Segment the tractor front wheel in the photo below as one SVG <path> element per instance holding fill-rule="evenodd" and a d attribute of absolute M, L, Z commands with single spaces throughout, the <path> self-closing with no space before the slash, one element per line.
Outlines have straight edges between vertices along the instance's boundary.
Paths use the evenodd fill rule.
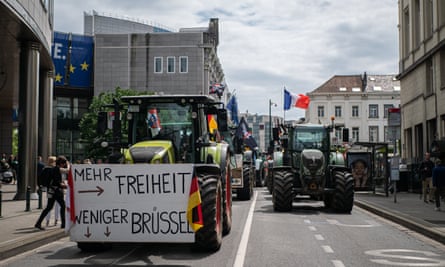
<path fill-rule="evenodd" d="M 354 197 L 354 181 L 351 173 L 335 171 L 334 173 L 335 179 L 335 189 L 334 193 L 332 197 L 332 208 L 336 211 L 342 213 L 350 213 L 352 209 L 353 205 Z"/>
<path fill-rule="evenodd" d="M 273 192 L 272 190 L 273 207 L 275 211 L 290 211 L 292 208 L 292 204 L 294 196 L 293 193 L 293 176 L 292 172 L 286 171 L 275 171 L 273 174 Z"/>
<path fill-rule="evenodd" d="M 203 227 L 196 232 L 195 238 L 197 246 L 201 249 L 209 251 L 218 251 L 222 243 L 223 227 L 223 205 L 222 186 L 220 177 L 210 174 L 199 174 L 199 181 L 202 204 Z"/>

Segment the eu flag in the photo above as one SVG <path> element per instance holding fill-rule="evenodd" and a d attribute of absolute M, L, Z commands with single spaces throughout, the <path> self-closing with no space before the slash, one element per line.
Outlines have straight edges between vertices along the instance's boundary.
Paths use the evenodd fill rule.
<path fill-rule="evenodd" d="M 54 32 L 54 38 L 52 46 L 52 57 L 55 68 L 54 79 L 55 85 L 60 85 L 60 86 L 64 85 L 65 81 L 66 73 L 66 69 L 68 57 L 69 39 L 69 34 L 58 32 Z"/>
<path fill-rule="evenodd" d="M 76 35 L 72 35 L 71 46 L 71 50 L 69 70 L 70 73 L 69 78 L 69 85 L 76 87 L 91 87 L 92 82 L 93 56 L 93 38 L 89 36 Z"/>

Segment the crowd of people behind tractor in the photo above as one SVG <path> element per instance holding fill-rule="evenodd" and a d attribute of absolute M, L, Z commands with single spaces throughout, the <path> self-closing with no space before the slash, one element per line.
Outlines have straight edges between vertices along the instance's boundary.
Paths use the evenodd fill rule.
<path fill-rule="evenodd" d="M 3 153 L 0 160 L 0 171 L 2 174 L 2 179 L 4 174 L 7 172 L 11 174 L 10 179 L 12 180 L 7 182 L 12 182 L 12 184 L 16 184 L 17 182 L 18 161 L 17 155 L 11 154 L 8 157 L 6 153 Z"/>
<path fill-rule="evenodd" d="M 441 200 L 445 198 L 445 166 L 439 158 L 437 158 L 434 163 L 431 159 L 431 154 L 427 151 L 423 160 L 420 164 L 418 169 L 422 182 L 422 193 L 421 197 L 425 203 L 435 203 L 435 211 L 441 211 L 440 204 Z"/>

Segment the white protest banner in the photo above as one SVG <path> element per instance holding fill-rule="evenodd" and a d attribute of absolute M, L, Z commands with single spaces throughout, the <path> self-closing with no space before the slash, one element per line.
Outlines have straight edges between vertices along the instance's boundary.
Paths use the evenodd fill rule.
<path fill-rule="evenodd" d="M 194 242 L 194 233 L 187 221 L 187 206 L 194 167 L 194 164 L 130 164 L 126 165 L 112 164 L 99 164 L 93 165 L 81 164 L 72 166 L 73 187 L 74 211 L 74 222 L 69 232 L 72 241 L 83 242 L 178 242 L 185 243 Z"/>

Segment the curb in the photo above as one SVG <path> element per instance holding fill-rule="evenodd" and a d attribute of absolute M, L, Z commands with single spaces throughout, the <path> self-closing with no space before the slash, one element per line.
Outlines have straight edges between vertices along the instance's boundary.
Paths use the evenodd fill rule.
<path fill-rule="evenodd" d="M 360 200 L 354 200 L 354 204 L 359 207 L 371 212 L 377 215 L 392 221 L 405 227 L 428 237 L 432 239 L 445 245 L 445 233 L 442 232 L 435 229 L 436 225 L 427 222 L 422 220 L 417 219 L 408 215 L 402 214 L 395 211 L 391 211 L 381 206 L 374 205 L 366 201 Z"/>
<path fill-rule="evenodd" d="M 63 229 L 52 229 L 50 230 L 45 230 L 40 233 L 33 236 L 28 236 L 20 239 L 12 240 L 11 241 L 2 243 L 0 247 L 0 261 L 17 255 L 22 253 L 36 248 L 49 243 L 60 239 L 64 237 L 68 236 Z"/>

